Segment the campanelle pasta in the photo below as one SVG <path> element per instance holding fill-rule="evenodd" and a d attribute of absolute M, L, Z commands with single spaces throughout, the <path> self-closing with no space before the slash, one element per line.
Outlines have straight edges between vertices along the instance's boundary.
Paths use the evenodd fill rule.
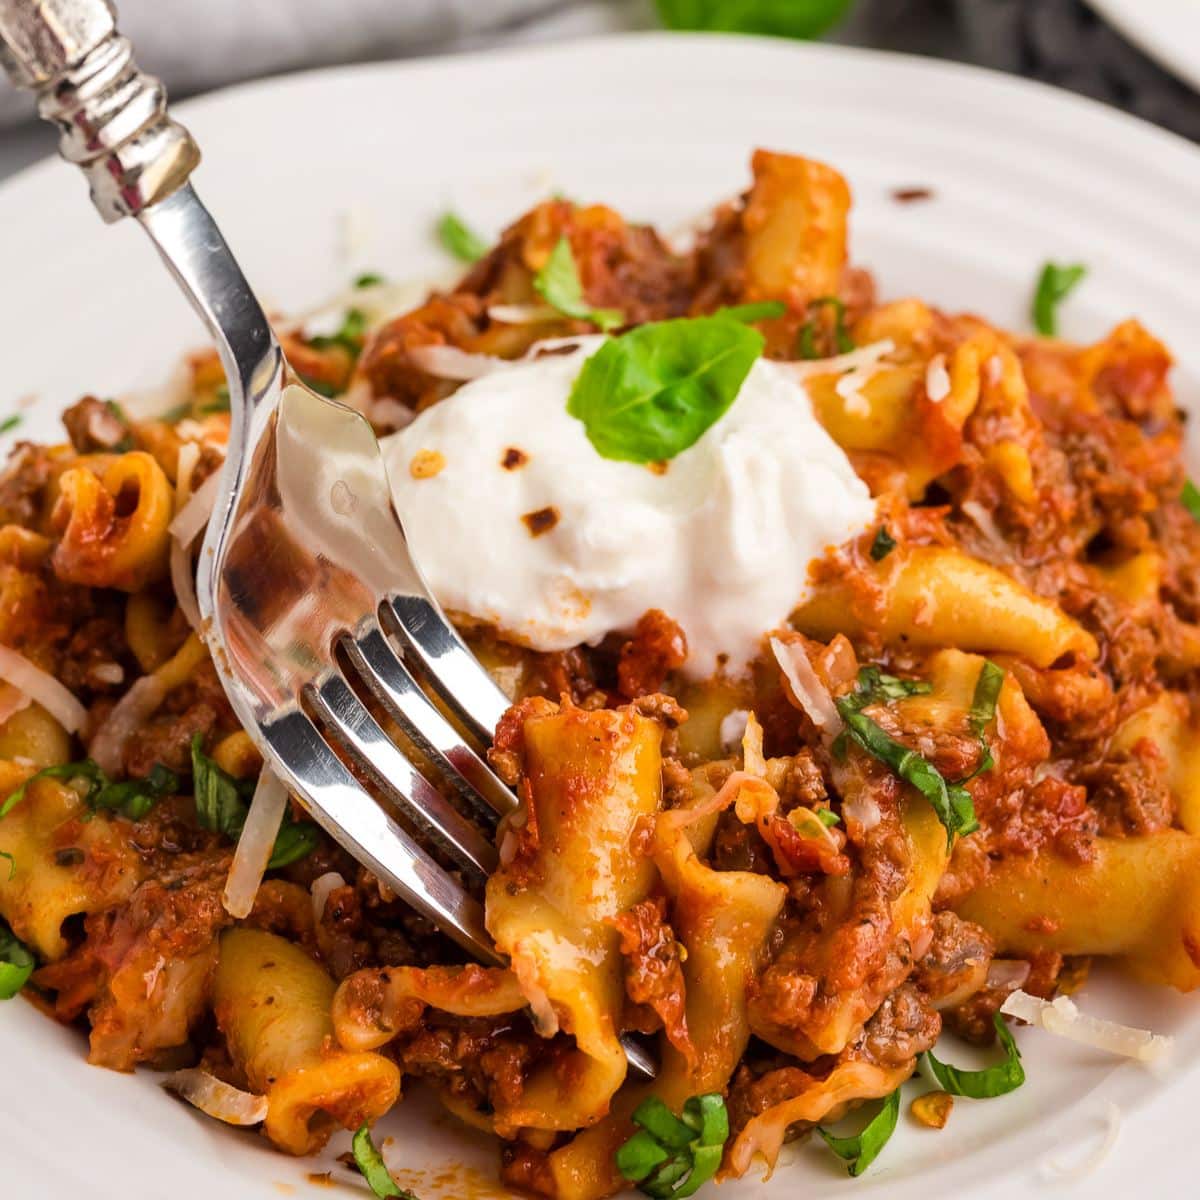
<path fill-rule="evenodd" d="M 759 355 L 784 363 L 777 393 L 809 402 L 870 522 L 816 560 L 745 668 L 729 656 L 712 673 L 693 670 L 681 615 L 653 609 L 594 644 L 554 650 L 489 623 L 488 612 L 454 613 L 466 638 L 512 700 L 489 756 L 520 802 L 497 830 L 498 870 L 463 882 L 478 894 L 503 965 L 477 966 L 289 806 L 253 905 L 223 906 L 233 844 L 251 820 L 262 759 L 222 694 L 193 605 L 197 496 L 222 462 L 229 406 L 216 356 L 193 355 L 183 404 L 158 418 L 131 420 L 120 406 L 87 396 L 65 414 L 66 444 L 18 444 L 0 480 L 0 641 L 13 675 L 0 686 L 0 994 L 22 986 L 60 1020 L 87 1019 L 90 1061 L 115 1069 L 187 1067 L 192 1101 L 297 1156 L 318 1153 L 336 1129 L 358 1130 L 353 1154 L 363 1166 L 368 1127 L 401 1100 L 402 1080 L 423 1081 L 471 1135 L 496 1139 L 506 1185 L 557 1200 L 600 1200 L 633 1183 L 661 1196 L 773 1167 L 784 1141 L 884 1100 L 870 1136 L 827 1139 L 854 1174 L 868 1166 L 900 1113 L 899 1091 L 945 1028 L 1004 1050 L 1005 1063 L 971 1075 L 969 1095 L 1000 1095 L 1039 1067 L 1016 1056 L 1000 1008 L 1017 987 L 1049 1000 L 1102 958 L 1144 982 L 1190 991 L 1200 984 L 1199 494 L 1185 481 L 1168 351 L 1132 319 L 1088 347 L 1008 332 L 913 297 L 877 301 L 871 275 L 848 260 L 849 187 L 830 165 L 759 150 L 747 195 L 721 206 L 686 254 L 607 207 L 550 199 L 519 219 L 452 289 L 399 316 L 380 310 L 380 281 L 365 278 L 336 333 L 285 335 L 288 360 L 312 386 L 361 406 L 380 432 L 423 430 L 420 413 L 455 400 L 464 372 L 481 378 L 608 327 L 581 363 L 570 406 L 598 456 L 619 460 L 631 488 L 665 477 L 686 497 L 690 447 L 721 419 Z M 542 501 L 522 518 L 540 553 L 600 554 L 574 539 L 571 514 Z M 735 550 L 686 582 L 696 610 L 757 560 Z M 422 447 L 403 461 L 414 488 L 446 468 L 444 452 Z M 494 470 L 516 488 L 529 458 L 517 430 Z M 640 1037 L 660 1063 L 652 1082 L 631 1072 L 622 1041 Z M 751 488 L 723 513 L 768 512 Z M 799 486 L 759 466 L 754 487 Z M 588 606 L 565 572 L 560 603 Z"/>

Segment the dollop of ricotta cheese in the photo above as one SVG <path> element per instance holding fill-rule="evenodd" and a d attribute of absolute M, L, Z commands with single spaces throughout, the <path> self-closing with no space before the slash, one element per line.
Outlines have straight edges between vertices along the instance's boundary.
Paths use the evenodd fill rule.
<path fill-rule="evenodd" d="M 549 353 L 505 366 L 467 384 L 383 442 L 396 506 L 416 561 L 442 607 L 491 623 L 518 642 L 546 651 L 597 643 L 611 632 L 630 632 L 644 611 L 661 608 L 683 628 L 690 651 L 683 671 L 694 679 L 743 668 L 759 651 L 764 633 L 780 626 L 809 592 L 809 567 L 831 548 L 864 531 L 875 515 L 875 504 L 844 453 L 818 422 L 799 374 L 785 365 L 758 359 L 730 408 L 695 444 L 666 463 L 640 465 L 603 458 L 589 442 L 582 422 L 567 413 L 567 397 L 584 362 L 604 340 L 590 337 L 566 353 Z"/>

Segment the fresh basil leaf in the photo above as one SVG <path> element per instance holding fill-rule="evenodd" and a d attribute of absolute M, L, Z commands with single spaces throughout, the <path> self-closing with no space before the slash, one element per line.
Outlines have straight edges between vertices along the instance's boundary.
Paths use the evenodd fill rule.
<path fill-rule="evenodd" d="M 643 325 L 607 342 L 585 362 L 568 399 L 567 412 L 583 423 L 589 439 L 601 457 L 638 463 L 668 460 L 694 444 L 732 405 L 746 377 L 764 347 L 764 339 L 756 329 L 719 317 L 671 320 Z"/>
<path fill-rule="evenodd" d="M 203 828 L 220 833 L 236 841 L 243 829 L 257 780 L 236 780 L 201 750 L 202 735 L 196 734 L 191 743 L 194 797 L 198 821 Z M 319 838 L 317 827 L 310 822 L 295 821 L 285 814 L 267 866 L 268 870 L 280 869 L 305 857 L 316 848 Z"/>
<path fill-rule="evenodd" d="M 1022 1085 L 1026 1078 L 1016 1043 L 1001 1014 L 996 1011 L 994 1021 L 998 1040 L 1005 1053 L 1005 1061 L 985 1069 L 972 1071 L 961 1070 L 937 1059 L 931 1050 L 925 1053 L 926 1064 L 930 1074 L 941 1089 L 953 1095 L 977 1099 L 989 1098 L 1009 1093 Z"/>
<path fill-rule="evenodd" d="M 358 290 L 381 286 L 386 282 L 385 278 L 382 274 L 374 272 L 367 272 L 359 275 L 353 280 L 353 287 Z"/>
<path fill-rule="evenodd" d="M 0 435 L 8 433 L 19 427 L 23 420 L 22 414 L 12 414 L 7 417 L 0 420 Z"/>
<path fill-rule="evenodd" d="M 900 778 L 921 792 L 930 803 L 947 832 L 948 846 L 956 836 L 965 836 L 979 828 L 969 792 L 959 784 L 949 784 L 934 765 L 917 752 L 906 747 L 860 710 L 868 704 L 887 698 L 896 685 L 911 686 L 912 682 L 885 676 L 875 668 L 865 668 L 860 674 L 860 691 L 835 699 L 835 704 L 846 725 L 846 732 L 853 741 L 869 754 L 885 764 Z M 864 673 L 868 676 L 868 688 L 862 687 Z"/>
<path fill-rule="evenodd" d="M 1192 481 L 1186 480 L 1181 493 L 1180 500 L 1195 521 L 1200 522 L 1200 491 Z"/>
<path fill-rule="evenodd" d="M 267 865 L 267 870 L 277 870 L 303 859 L 316 848 L 319 838 L 318 829 L 314 823 L 301 821 L 294 821 L 286 816 L 276 838 L 273 851 Z"/>
<path fill-rule="evenodd" d="M 879 667 L 869 666 L 860 669 L 857 679 L 857 691 L 851 695 L 857 709 L 861 709 L 871 704 L 900 699 L 915 695 L 929 694 L 932 690 L 932 685 L 928 681 L 903 679 L 883 672 Z"/>
<path fill-rule="evenodd" d="M 1032 318 L 1035 329 L 1044 336 L 1055 336 L 1057 332 L 1057 307 L 1087 274 L 1087 267 L 1077 264 L 1063 267 L 1048 261 L 1044 266 L 1038 280 L 1032 306 Z"/>
<path fill-rule="evenodd" d="M 440 218 L 437 227 L 437 234 L 443 246 L 455 257 L 466 263 L 473 263 L 486 256 L 489 247 L 482 237 L 469 227 L 455 213 L 448 211 Z"/>
<path fill-rule="evenodd" d="M 900 1105 L 900 1089 L 898 1088 L 888 1096 L 879 1112 L 863 1129 L 858 1135 L 850 1137 L 837 1137 L 829 1133 L 824 1127 L 818 1126 L 818 1132 L 833 1152 L 847 1164 L 849 1174 L 853 1177 L 861 1176 L 876 1158 L 891 1137 L 897 1125 Z"/>
<path fill-rule="evenodd" d="M 980 744 L 982 755 L 979 763 L 972 777 L 994 767 L 994 759 L 986 735 L 987 727 L 995 717 L 997 704 L 1005 676 L 1004 670 L 989 660 L 985 660 L 976 684 L 968 717 L 970 726 Z"/>
<path fill-rule="evenodd" d="M 179 793 L 182 786 L 177 775 L 161 764 L 156 764 L 145 778 L 103 784 L 89 802 L 94 810 L 106 809 L 119 811 L 132 820 L 140 820 L 147 815 L 158 801 L 166 796 Z"/>
<path fill-rule="evenodd" d="M 196 734 L 191 741 L 194 799 L 198 821 L 204 829 L 221 833 L 235 841 L 240 834 L 245 822 L 247 811 L 246 795 L 253 793 L 254 781 L 238 781 L 202 751 L 202 735 Z"/>
<path fill-rule="evenodd" d="M 681 1198 L 691 1196 L 716 1173 L 730 1132 L 728 1115 L 723 1098 L 718 1092 L 688 1098 L 678 1117 L 656 1096 L 644 1100 L 633 1113 L 632 1120 L 640 1128 L 615 1153 L 614 1163 L 624 1178 L 637 1184 L 644 1194 L 657 1198 Z"/>
<path fill-rule="evenodd" d="M 229 389 L 226 384 L 221 384 L 215 390 L 213 400 L 201 406 L 198 410 L 198 415 L 202 416 L 217 413 L 231 411 L 231 401 Z"/>
<path fill-rule="evenodd" d="M 849 8 L 850 0 L 656 0 L 660 20 L 669 29 L 762 34 L 802 39 L 814 39 L 840 21 Z"/>
<path fill-rule="evenodd" d="M 31 952 L 13 933 L 4 921 L 0 919 L 0 1000 L 10 999 L 22 989 L 34 970 L 36 962 Z"/>
<path fill-rule="evenodd" d="M 785 315 L 787 311 L 786 305 L 778 301 L 765 301 L 724 307 L 717 310 L 713 315 L 745 323 L 750 323 L 762 320 L 776 319 Z"/>
<path fill-rule="evenodd" d="M 880 526 L 872 543 L 869 553 L 872 560 L 878 562 L 884 560 L 895 548 L 898 542 L 890 534 L 886 526 Z"/>
<path fill-rule="evenodd" d="M 302 372 L 297 372 L 302 383 L 313 392 L 326 398 L 335 398 L 338 394 L 338 389 L 331 383 L 317 379 Z"/>
<path fill-rule="evenodd" d="M 829 808 L 817 808 L 815 811 L 819 821 L 827 828 L 840 824 L 841 819 L 839 815 Z"/>
<path fill-rule="evenodd" d="M 42 769 L 30 777 L 0 805 L 0 818 L 4 817 L 24 798 L 27 788 L 36 780 L 44 778 L 86 781 L 88 786 L 83 798 L 90 804 L 98 792 L 109 783 L 106 775 L 94 761 L 88 759 L 78 762 L 55 765 Z"/>
<path fill-rule="evenodd" d="M 838 354 L 847 353 L 855 349 L 855 344 L 845 325 L 845 304 L 835 296 L 818 297 L 810 302 L 807 308 L 808 320 L 798 333 L 797 350 L 802 359 L 813 360 L 825 357 L 817 347 L 816 341 L 818 314 L 822 307 L 831 307 L 834 313 L 834 343 Z"/>
<path fill-rule="evenodd" d="M 9 852 L 0 850 L 0 859 L 6 859 L 9 865 L 8 879 L 11 881 L 15 876 L 16 870 L 16 858 Z"/>
<path fill-rule="evenodd" d="M 392 1177 L 379 1150 L 374 1145 L 368 1125 L 364 1123 L 355 1134 L 352 1140 L 352 1150 L 354 1161 L 377 1200 L 417 1200 L 413 1193 L 399 1187 Z"/>
<path fill-rule="evenodd" d="M 563 235 L 557 242 L 545 264 L 533 279 L 533 287 L 546 302 L 562 314 L 575 319 L 590 321 L 606 332 L 619 326 L 625 321 L 621 310 L 611 308 L 593 309 L 587 302 L 578 270 L 568 239 Z"/>

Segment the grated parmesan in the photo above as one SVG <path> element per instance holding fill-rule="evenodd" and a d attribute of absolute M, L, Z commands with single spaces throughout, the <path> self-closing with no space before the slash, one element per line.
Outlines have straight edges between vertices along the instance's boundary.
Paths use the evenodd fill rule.
<path fill-rule="evenodd" d="M 946 366 L 945 355 L 939 353 L 930 360 L 927 366 L 925 378 L 926 394 L 931 402 L 940 403 L 951 393 L 951 381 Z"/>
<path fill-rule="evenodd" d="M 1052 1034 L 1114 1054 L 1132 1058 L 1144 1063 L 1154 1063 L 1169 1051 L 1172 1038 L 1082 1013 L 1068 996 L 1059 996 L 1051 1002 L 1017 989 L 1003 1002 L 1000 1011 L 1039 1027 Z"/>

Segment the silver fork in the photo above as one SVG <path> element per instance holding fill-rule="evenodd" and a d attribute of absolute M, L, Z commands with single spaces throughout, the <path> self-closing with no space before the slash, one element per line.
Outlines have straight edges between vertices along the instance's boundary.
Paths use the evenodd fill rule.
<path fill-rule="evenodd" d="M 461 814 L 390 739 L 358 695 L 368 691 L 486 827 L 515 806 L 514 797 L 480 756 L 509 702 L 454 631 L 424 584 L 392 505 L 385 469 L 373 431 L 362 415 L 307 388 L 289 368 L 271 327 L 215 223 L 187 181 L 200 156 L 188 132 L 168 117 L 160 82 L 138 71 L 108 0 L 0 0 L 0 59 L 14 82 L 38 93 L 40 114 L 60 127 L 60 154 L 84 169 L 96 207 L 107 222 L 131 215 L 141 224 L 215 340 L 230 388 L 231 430 L 220 490 L 201 551 L 196 590 L 208 645 L 233 708 L 273 769 L 332 837 L 411 905 L 484 963 L 502 962 L 484 927 L 482 905 L 364 790 L 348 760 L 462 873 L 481 881 L 497 866 L 495 842 Z M 433 687 L 454 723 L 428 699 L 405 660 Z M 630 1042 L 630 1063 L 653 1075 L 653 1060 Z"/>

